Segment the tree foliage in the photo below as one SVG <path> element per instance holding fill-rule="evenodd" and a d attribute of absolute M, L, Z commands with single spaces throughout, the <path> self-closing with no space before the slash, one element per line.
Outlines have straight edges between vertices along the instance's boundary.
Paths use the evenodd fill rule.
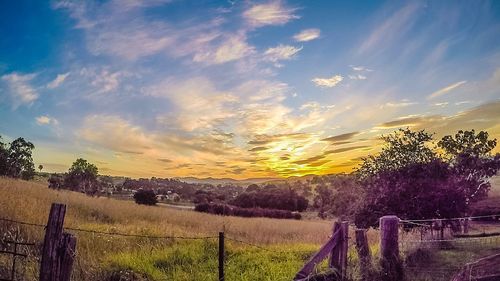
<path fill-rule="evenodd" d="M 72 165 L 67 173 L 64 178 L 64 185 L 71 190 L 80 191 L 89 195 L 96 195 L 99 191 L 100 184 L 97 180 L 98 172 L 98 168 L 93 164 L 84 159 L 78 158 Z"/>
<path fill-rule="evenodd" d="M 2 139 L 0 135 L 0 175 L 3 175 L 16 178 L 21 178 L 27 180 L 32 179 L 35 174 L 35 169 L 32 157 L 32 152 L 35 147 L 31 142 L 27 141 L 23 138 L 18 138 L 9 144 L 2 142 Z"/>
<path fill-rule="evenodd" d="M 134 195 L 134 199 L 137 204 L 148 205 L 155 205 L 157 204 L 157 200 L 156 195 L 153 190 L 138 190 Z"/>
<path fill-rule="evenodd" d="M 433 136 L 423 131 L 414 132 L 405 128 L 383 138 L 386 143 L 380 154 L 376 156 L 371 156 L 365 160 L 356 173 L 365 189 L 363 203 L 356 213 L 356 224 L 363 227 L 376 225 L 379 216 L 393 214 L 405 219 L 419 219 L 456 217 L 465 215 L 468 211 L 470 203 L 486 197 L 490 186 L 488 179 L 497 173 L 500 169 L 500 154 L 492 156 L 491 152 L 496 145 L 496 140 L 489 140 L 487 132 L 460 131 L 454 136 L 445 136 L 438 142 L 436 147 L 429 147 Z M 437 154 L 438 149 L 443 153 Z"/>
<path fill-rule="evenodd" d="M 302 196 L 298 195 L 296 191 L 289 188 L 278 187 L 274 185 L 268 185 L 254 190 L 256 191 L 246 192 L 240 194 L 229 203 L 232 205 L 244 208 L 258 208 L 275 209 L 301 212 L 307 209 L 308 205 L 308 200 Z"/>
<path fill-rule="evenodd" d="M 437 158 L 437 153 L 428 145 L 432 140 L 432 134 L 428 133 L 423 130 L 419 131 L 413 131 L 408 128 L 404 129 L 400 129 L 392 134 L 381 137 L 384 143 L 381 153 L 375 156 L 371 155 L 366 158 L 357 170 L 357 174 L 362 178 L 367 178 L 381 172 L 393 170 L 397 170 L 408 165 L 419 163 L 428 163 Z"/>

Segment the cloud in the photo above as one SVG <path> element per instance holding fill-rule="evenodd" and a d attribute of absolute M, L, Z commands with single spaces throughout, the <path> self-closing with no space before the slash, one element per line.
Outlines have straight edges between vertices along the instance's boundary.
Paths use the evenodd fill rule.
<path fill-rule="evenodd" d="M 301 18 L 293 13 L 297 10 L 294 8 L 290 8 L 285 6 L 282 1 L 277 0 L 275 1 L 271 1 L 267 3 L 254 5 L 248 9 L 243 13 L 243 17 L 246 21 L 251 27 L 259 27 L 269 25 L 283 25 L 291 20 Z"/>
<path fill-rule="evenodd" d="M 140 127 L 132 125 L 129 122 L 118 116 L 108 115 L 90 115 L 85 118 L 83 125 L 77 132 L 77 136 L 82 139 L 113 151 L 132 154 L 142 154 L 153 147 L 154 143 L 152 137 L 148 136 Z"/>
<path fill-rule="evenodd" d="M 311 81 L 317 85 L 317 86 L 322 87 L 330 88 L 335 86 L 343 80 L 343 77 L 340 75 L 335 75 L 329 78 L 315 78 L 311 80 Z"/>
<path fill-rule="evenodd" d="M 100 69 L 100 71 L 94 68 L 82 68 L 79 74 L 90 79 L 91 79 L 90 84 L 96 88 L 96 93 L 107 93 L 115 90 L 119 87 L 120 83 L 120 78 L 127 75 L 125 73 L 120 71 L 112 72 L 106 69 Z"/>
<path fill-rule="evenodd" d="M 395 40 L 407 34 L 407 30 L 411 29 L 416 21 L 416 15 L 421 5 L 417 3 L 411 3 L 398 10 L 388 17 L 385 14 L 384 20 L 381 24 L 377 26 L 363 42 L 358 51 L 360 53 L 365 53 L 371 50 L 383 50 L 388 46 L 392 46 Z"/>
<path fill-rule="evenodd" d="M 411 102 L 407 100 L 402 100 L 404 101 L 396 102 L 388 102 L 380 106 L 380 108 L 396 108 L 407 107 L 409 106 L 419 104 L 415 102 Z"/>
<path fill-rule="evenodd" d="M 50 117 L 46 115 L 41 115 L 43 116 L 36 117 L 35 119 L 38 125 L 47 125 L 51 124 L 54 125 L 58 125 L 59 121 L 54 118 Z"/>
<path fill-rule="evenodd" d="M 311 28 L 313 29 L 305 29 L 298 33 L 293 36 L 293 39 L 299 42 L 305 42 L 310 41 L 316 39 L 320 37 L 320 30 L 315 28 Z"/>
<path fill-rule="evenodd" d="M 265 60 L 273 62 L 277 62 L 281 60 L 289 60 L 295 57 L 295 56 L 298 52 L 302 50 L 303 47 L 300 47 L 300 48 L 288 45 L 283 45 L 281 44 L 277 46 L 270 48 L 265 51 L 264 56 Z"/>
<path fill-rule="evenodd" d="M 254 147 L 248 150 L 251 152 L 255 152 L 264 151 L 269 149 L 268 147 L 258 146 L 259 147 Z"/>
<path fill-rule="evenodd" d="M 366 148 L 370 147 L 371 146 L 359 145 L 361 146 L 356 146 L 341 148 L 336 149 L 332 150 L 325 151 L 324 153 L 325 155 L 332 154 L 336 154 L 359 149 Z"/>
<path fill-rule="evenodd" d="M 346 133 L 329 137 L 326 138 L 321 140 L 321 141 L 325 141 L 335 143 L 343 141 L 347 141 L 360 134 L 359 130 L 354 132 Z"/>
<path fill-rule="evenodd" d="M 355 74 L 357 75 L 348 75 L 349 79 L 354 80 L 366 80 L 367 78 L 366 76 L 359 74 Z"/>
<path fill-rule="evenodd" d="M 59 74 L 58 74 L 56 78 L 54 80 L 47 84 L 47 88 L 52 89 L 56 88 L 62 84 L 69 75 L 71 73 L 67 72 L 69 73 Z"/>
<path fill-rule="evenodd" d="M 175 105 L 175 112 L 159 116 L 157 119 L 161 124 L 168 125 L 174 125 L 183 130 L 188 131 L 192 131 L 200 129 L 209 130 L 216 128 L 227 119 L 235 116 L 234 106 L 239 101 L 237 97 L 228 92 L 219 91 L 211 81 L 204 77 L 194 77 L 186 80 L 174 79 L 167 79 L 158 84 L 146 88 L 143 92 L 148 95 L 167 98 Z"/>
<path fill-rule="evenodd" d="M 255 52 L 254 47 L 249 45 L 246 41 L 246 36 L 242 33 L 228 36 L 223 42 L 219 45 L 215 47 L 206 47 L 196 52 L 193 58 L 193 61 L 198 62 L 204 62 L 208 64 L 220 64 L 228 62 L 237 60 L 252 54 Z"/>
<path fill-rule="evenodd" d="M 10 93 L 15 108 L 21 104 L 32 104 L 39 96 L 38 92 L 32 87 L 30 83 L 37 74 L 25 74 L 13 73 L 4 75 L 0 78 L 6 83 L 8 93 Z"/>
<path fill-rule="evenodd" d="M 466 83 L 468 82 L 464 80 L 465 81 L 460 81 L 456 83 L 449 85 L 433 93 L 427 97 L 428 101 L 430 99 L 433 99 L 443 95 L 461 86 Z"/>
<path fill-rule="evenodd" d="M 443 103 L 437 103 L 433 104 L 434 106 L 441 107 L 445 107 L 450 103 L 446 102 L 441 102 Z"/>
<path fill-rule="evenodd" d="M 135 61 L 141 58 L 161 54 L 175 58 L 190 57 L 190 61 L 208 64 L 219 64 L 235 60 L 253 53 L 253 47 L 246 42 L 244 31 L 233 34 L 228 33 L 221 29 L 221 24 L 225 22 L 223 18 L 219 17 L 202 21 L 196 19 L 196 24 L 171 23 L 164 20 L 152 20 L 145 16 L 145 9 L 152 6 L 163 5 L 170 1 L 128 1 L 133 4 L 124 4 L 120 1 L 110 1 L 101 3 L 79 2 L 64 2 L 53 5 L 57 9 L 64 9 L 69 11 L 70 16 L 77 21 L 76 27 L 84 30 L 88 50 L 95 55 L 105 55 L 119 57 L 131 61 Z"/>
<path fill-rule="evenodd" d="M 352 70 L 357 71 L 362 71 L 371 72 L 374 70 L 364 67 L 366 66 L 357 66 L 351 65 L 349 66 Z"/>
<path fill-rule="evenodd" d="M 385 122 L 376 126 L 376 128 L 381 129 L 386 129 L 404 127 L 412 127 L 417 126 L 424 123 L 437 121 L 443 119 L 443 117 L 439 116 L 417 116 L 415 117 L 406 117 L 400 118 L 396 120 Z"/>

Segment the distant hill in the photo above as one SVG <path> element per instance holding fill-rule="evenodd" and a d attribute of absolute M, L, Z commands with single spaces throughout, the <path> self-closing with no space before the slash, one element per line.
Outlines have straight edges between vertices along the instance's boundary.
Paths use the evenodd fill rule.
<path fill-rule="evenodd" d="M 228 178 L 214 178 L 210 177 L 206 178 L 188 177 L 178 177 L 174 179 L 177 179 L 184 182 L 189 183 L 204 184 L 202 183 L 215 185 L 222 184 L 228 184 L 239 185 L 243 186 L 251 184 L 260 184 L 272 181 L 279 180 L 275 178 L 252 178 L 239 180 Z"/>

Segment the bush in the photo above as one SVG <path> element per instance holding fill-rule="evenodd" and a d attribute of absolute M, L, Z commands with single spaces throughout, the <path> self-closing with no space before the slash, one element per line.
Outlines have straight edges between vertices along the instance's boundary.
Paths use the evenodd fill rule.
<path fill-rule="evenodd" d="M 195 205 L 195 211 L 219 215 L 223 215 L 245 217 L 264 217 L 282 219 L 293 219 L 300 220 L 302 216 L 298 213 L 284 210 L 271 209 L 255 208 L 240 208 L 240 207 L 222 204 L 204 203 Z"/>
<path fill-rule="evenodd" d="M 138 204 L 149 205 L 156 205 L 157 202 L 156 195 L 152 190 L 138 190 L 134 195 L 135 202 Z"/>
<path fill-rule="evenodd" d="M 275 209 L 301 212 L 307 209 L 308 205 L 308 201 L 305 197 L 298 195 L 296 191 L 284 188 L 280 188 L 270 185 L 263 188 L 259 189 L 249 187 L 246 192 L 239 195 L 229 203 L 232 205 L 243 208 L 252 208 Z"/>

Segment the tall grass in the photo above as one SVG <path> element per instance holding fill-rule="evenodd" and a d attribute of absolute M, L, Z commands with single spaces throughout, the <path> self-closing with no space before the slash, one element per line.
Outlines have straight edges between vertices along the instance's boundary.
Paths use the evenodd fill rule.
<path fill-rule="evenodd" d="M 309 255 L 328 239 L 331 232 L 331 223 L 326 221 L 304 221 L 251 218 L 226 217 L 168 208 L 137 205 L 133 202 L 102 198 L 93 198 L 76 192 L 49 190 L 45 184 L 4 178 L 0 178 L 0 217 L 40 224 L 46 223 L 51 204 L 55 202 L 67 204 L 65 227 L 155 236 L 216 236 L 218 232 L 224 230 L 227 237 L 231 237 L 244 241 L 268 247 L 271 251 L 228 241 L 227 246 L 228 253 L 227 270 L 228 280 L 290 280 Z M 216 239 L 188 241 L 177 239 L 155 239 L 114 236 L 74 231 L 70 231 L 77 236 L 77 259 L 73 275 L 73 280 L 122 280 L 124 275 L 134 280 L 216 280 Z M 30 241 L 35 241 L 37 245 L 33 252 L 34 257 L 39 256 L 44 232 L 43 228 L 32 226 L 21 226 L 12 223 L 0 222 L 0 234 L 12 238 L 18 233 L 18 237 Z M 38 259 L 24 261 L 25 278 L 32 281 L 37 277 Z"/>

